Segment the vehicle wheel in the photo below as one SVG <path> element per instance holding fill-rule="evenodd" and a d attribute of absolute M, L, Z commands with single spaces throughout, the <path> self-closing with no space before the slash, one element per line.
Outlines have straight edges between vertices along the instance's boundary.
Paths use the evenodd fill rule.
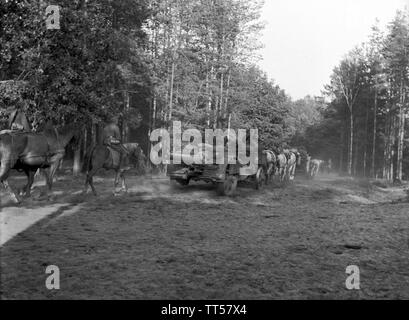
<path fill-rule="evenodd" d="M 219 195 L 226 196 L 232 196 L 234 195 L 237 188 L 237 184 L 238 182 L 237 177 L 233 176 L 229 176 L 224 180 L 226 181 L 218 183 L 217 190 Z"/>
<path fill-rule="evenodd" d="M 171 185 L 172 185 L 176 187 L 185 186 L 189 185 L 190 180 L 180 179 L 174 179 L 176 180 L 171 180 Z"/>
<path fill-rule="evenodd" d="M 261 167 L 260 167 L 257 172 L 255 179 L 255 186 L 256 190 L 259 190 L 263 188 L 266 183 L 266 176 L 263 168 Z"/>
<path fill-rule="evenodd" d="M 178 179 L 176 180 L 180 185 L 185 186 L 189 185 L 190 181 L 189 179 L 186 180 L 182 179 Z"/>

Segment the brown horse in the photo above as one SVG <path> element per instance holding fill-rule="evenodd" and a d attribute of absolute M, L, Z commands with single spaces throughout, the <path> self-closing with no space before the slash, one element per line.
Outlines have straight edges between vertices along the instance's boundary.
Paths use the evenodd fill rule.
<path fill-rule="evenodd" d="M 44 170 L 46 174 L 47 191 L 51 191 L 54 175 L 60 161 L 65 156 L 65 148 L 72 139 L 78 136 L 80 131 L 78 124 L 70 124 L 52 133 L 48 132 L 38 133 L 29 133 L 25 132 L 19 133 L 8 132 L 0 135 L 0 160 L 1 164 L 0 171 L 0 180 L 3 185 L 15 198 L 17 202 L 20 202 L 18 195 L 12 190 L 7 181 L 11 169 L 22 171 L 27 175 L 27 183 L 24 189 L 25 196 L 29 197 L 35 174 L 38 169 Z"/>
<path fill-rule="evenodd" d="M 87 165 L 87 173 L 84 192 L 86 194 L 88 190 L 88 186 L 91 186 L 94 195 L 97 196 L 97 193 L 93 183 L 93 176 L 101 169 L 110 170 L 114 170 L 116 174 L 114 182 L 114 194 L 116 194 L 116 190 L 120 177 L 122 181 L 122 186 L 121 191 L 127 192 L 127 186 L 126 186 L 124 173 L 131 169 L 131 164 L 137 165 L 140 172 L 144 173 L 146 169 L 145 164 L 146 158 L 139 144 L 135 143 L 126 143 L 122 145 L 128 151 L 128 155 L 121 155 L 116 151 L 104 145 L 97 145 L 90 153 Z"/>

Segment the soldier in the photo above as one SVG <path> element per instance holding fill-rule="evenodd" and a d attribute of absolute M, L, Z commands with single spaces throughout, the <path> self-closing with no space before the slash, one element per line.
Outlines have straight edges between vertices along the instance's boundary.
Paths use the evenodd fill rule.
<path fill-rule="evenodd" d="M 123 145 L 122 146 L 121 139 L 120 130 L 118 124 L 118 118 L 119 117 L 116 116 L 112 117 L 110 122 L 104 127 L 103 132 L 103 144 L 106 146 L 110 147 L 115 150 L 121 154 L 128 154 L 128 152 Z"/>

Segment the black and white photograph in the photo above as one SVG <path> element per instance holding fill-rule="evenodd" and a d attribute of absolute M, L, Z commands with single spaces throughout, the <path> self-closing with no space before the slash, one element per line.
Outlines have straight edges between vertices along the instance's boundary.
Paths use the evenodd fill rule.
<path fill-rule="evenodd" d="M 234 317 L 241 320 L 255 312 L 250 302 L 317 300 L 409 300 L 409 0 L 0 0 L 0 300 L 101 300 L 162 301 L 148 312 L 165 319 Z"/>

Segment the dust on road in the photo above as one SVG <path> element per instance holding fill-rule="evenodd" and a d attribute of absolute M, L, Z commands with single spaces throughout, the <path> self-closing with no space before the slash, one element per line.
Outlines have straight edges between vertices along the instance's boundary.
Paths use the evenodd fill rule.
<path fill-rule="evenodd" d="M 85 197 L 79 193 L 83 180 L 68 178 L 57 183 L 55 197 L 51 203 L 32 200 L 23 203 L 22 210 L 43 210 L 57 205 L 50 214 L 11 239 L 0 248 L 1 260 L 1 298 L 6 299 L 112 299 L 359 299 L 376 299 L 409 298 L 409 204 L 401 200 L 405 195 L 403 188 L 383 189 L 368 184 L 332 176 L 320 178 L 316 181 L 298 180 L 285 188 L 269 187 L 259 193 L 248 186 L 241 186 L 236 197 L 231 198 L 219 197 L 212 186 L 198 183 L 186 188 L 173 188 L 166 179 L 129 178 L 130 193 L 119 197 L 111 196 L 112 182 L 108 179 L 97 179 L 96 187 L 103 193 L 98 199 L 90 195 Z M 59 266 L 61 273 L 61 290 L 48 291 L 45 286 L 45 268 L 49 265 Z M 348 291 L 345 287 L 346 269 L 350 264 L 359 266 L 361 273 L 361 291 Z M 16 208 L 5 207 L 2 214 Z"/>

